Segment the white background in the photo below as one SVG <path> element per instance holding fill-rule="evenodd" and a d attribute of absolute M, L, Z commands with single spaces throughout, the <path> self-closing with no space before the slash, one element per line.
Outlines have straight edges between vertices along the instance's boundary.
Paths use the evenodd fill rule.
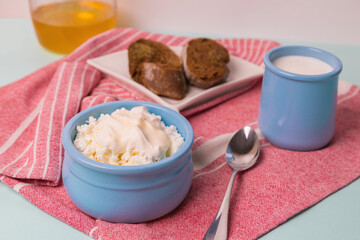
<path fill-rule="evenodd" d="M 139 29 L 177 34 L 214 37 L 247 37 L 278 40 L 347 44 L 360 44 L 360 0 L 354 0 L 181 0 L 117 0 L 119 21 L 119 26 L 135 27 Z M 14 17 L 29 18 L 28 0 L 0 0 L 0 17 Z"/>

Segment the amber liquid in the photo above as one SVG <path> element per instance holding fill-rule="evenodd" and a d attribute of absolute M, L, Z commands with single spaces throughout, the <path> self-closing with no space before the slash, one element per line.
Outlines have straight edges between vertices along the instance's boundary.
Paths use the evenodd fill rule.
<path fill-rule="evenodd" d="M 115 11 L 114 7 L 106 3 L 94 1 L 63 1 L 65 2 L 54 3 L 43 5 L 35 9 L 32 13 L 32 18 L 35 30 L 41 45 L 51 51 L 59 53 L 69 53 L 80 45 L 89 38 L 95 35 L 115 27 L 116 21 Z"/>

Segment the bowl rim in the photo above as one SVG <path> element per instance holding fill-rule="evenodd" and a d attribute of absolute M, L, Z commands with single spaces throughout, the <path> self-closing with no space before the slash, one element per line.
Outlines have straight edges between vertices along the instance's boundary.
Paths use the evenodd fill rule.
<path fill-rule="evenodd" d="M 69 154 L 73 160 L 85 167 L 98 171 L 108 173 L 114 173 L 129 174 L 149 172 L 162 169 L 168 167 L 190 151 L 194 140 L 194 135 L 192 127 L 186 118 L 179 113 L 167 107 L 154 103 L 142 101 L 113 101 L 93 106 L 78 113 L 69 120 L 62 131 L 62 143 L 65 150 L 65 154 Z M 87 114 L 94 111 L 109 106 L 114 106 L 114 110 L 124 107 L 128 107 L 132 108 L 138 106 L 146 106 L 151 114 L 152 113 L 151 108 L 155 108 L 158 109 L 165 114 L 169 115 L 174 118 L 178 118 L 184 125 L 184 127 L 186 138 L 184 142 L 177 151 L 172 155 L 159 161 L 147 164 L 130 166 L 117 165 L 113 165 L 96 161 L 89 158 L 76 149 L 71 139 L 71 131 L 82 117 Z M 159 114 L 161 117 L 163 120 L 163 115 Z M 175 126 L 179 132 L 179 127 Z M 64 155 L 64 161 L 66 158 Z"/>
<path fill-rule="evenodd" d="M 326 80 L 337 75 L 341 72 L 343 67 L 341 61 L 338 57 L 331 53 L 327 51 L 317 48 L 308 46 L 294 45 L 288 45 L 284 46 L 280 46 L 272 49 L 265 53 L 263 61 L 267 69 L 276 74 L 287 78 L 296 80 L 305 81 L 319 81 Z M 298 50 L 309 53 L 311 52 L 323 55 L 324 56 L 329 59 L 331 59 L 335 62 L 336 66 L 332 71 L 323 74 L 319 74 L 309 75 L 293 73 L 279 68 L 274 65 L 270 59 L 273 54 L 278 52 L 282 52 L 300 51 Z M 294 54 L 285 54 L 282 56 L 295 55 L 313 57 L 308 55 Z M 321 60 L 325 62 L 329 64 L 327 61 Z"/>

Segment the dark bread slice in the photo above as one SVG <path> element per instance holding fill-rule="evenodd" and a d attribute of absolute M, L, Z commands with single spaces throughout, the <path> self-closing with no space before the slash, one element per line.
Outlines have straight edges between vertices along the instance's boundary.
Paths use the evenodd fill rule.
<path fill-rule="evenodd" d="M 128 49 L 129 71 L 131 76 L 135 81 L 140 83 L 156 94 L 179 100 L 185 97 L 186 91 L 187 89 L 186 80 L 183 72 L 181 59 L 167 46 L 161 43 L 145 39 L 139 39 L 131 44 Z"/>
<path fill-rule="evenodd" d="M 202 88 L 209 88 L 213 86 L 221 83 L 225 81 L 229 73 L 229 69 L 226 65 L 230 60 L 229 54 L 226 48 L 221 45 L 215 41 L 210 39 L 204 38 L 199 38 L 191 40 L 187 43 L 183 50 L 182 57 L 184 67 L 185 75 L 190 84 Z"/>
<path fill-rule="evenodd" d="M 182 69 L 175 67 L 164 66 L 163 64 L 157 63 L 145 62 L 140 65 L 140 69 L 141 75 L 140 73 L 139 79 L 141 79 L 143 85 L 150 90 L 156 94 L 159 95 L 170 97 L 170 98 L 180 100 L 184 98 L 187 89 L 186 80 Z"/>

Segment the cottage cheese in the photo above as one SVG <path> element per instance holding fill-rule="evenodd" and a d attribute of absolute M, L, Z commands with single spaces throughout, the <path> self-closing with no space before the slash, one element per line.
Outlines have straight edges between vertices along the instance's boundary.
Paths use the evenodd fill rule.
<path fill-rule="evenodd" d="M 135 107 L 130 110 L 124 108 L 118 109 L 111 114 L 103 114 L 97 119 L 90 117 L 87 123 L 76 128 L 78 132 L 74 142 L 75 147 L 86 156 L 94 160 L 105 163 L 116 165 L 138 165 L 151 163 L 165 158 L 175 153 L 180 147 L 184 141 L 175 126 L 167 126 L 161 121 L 161 117 L 157 115 L 149 113 L 146 107 Z"/>

